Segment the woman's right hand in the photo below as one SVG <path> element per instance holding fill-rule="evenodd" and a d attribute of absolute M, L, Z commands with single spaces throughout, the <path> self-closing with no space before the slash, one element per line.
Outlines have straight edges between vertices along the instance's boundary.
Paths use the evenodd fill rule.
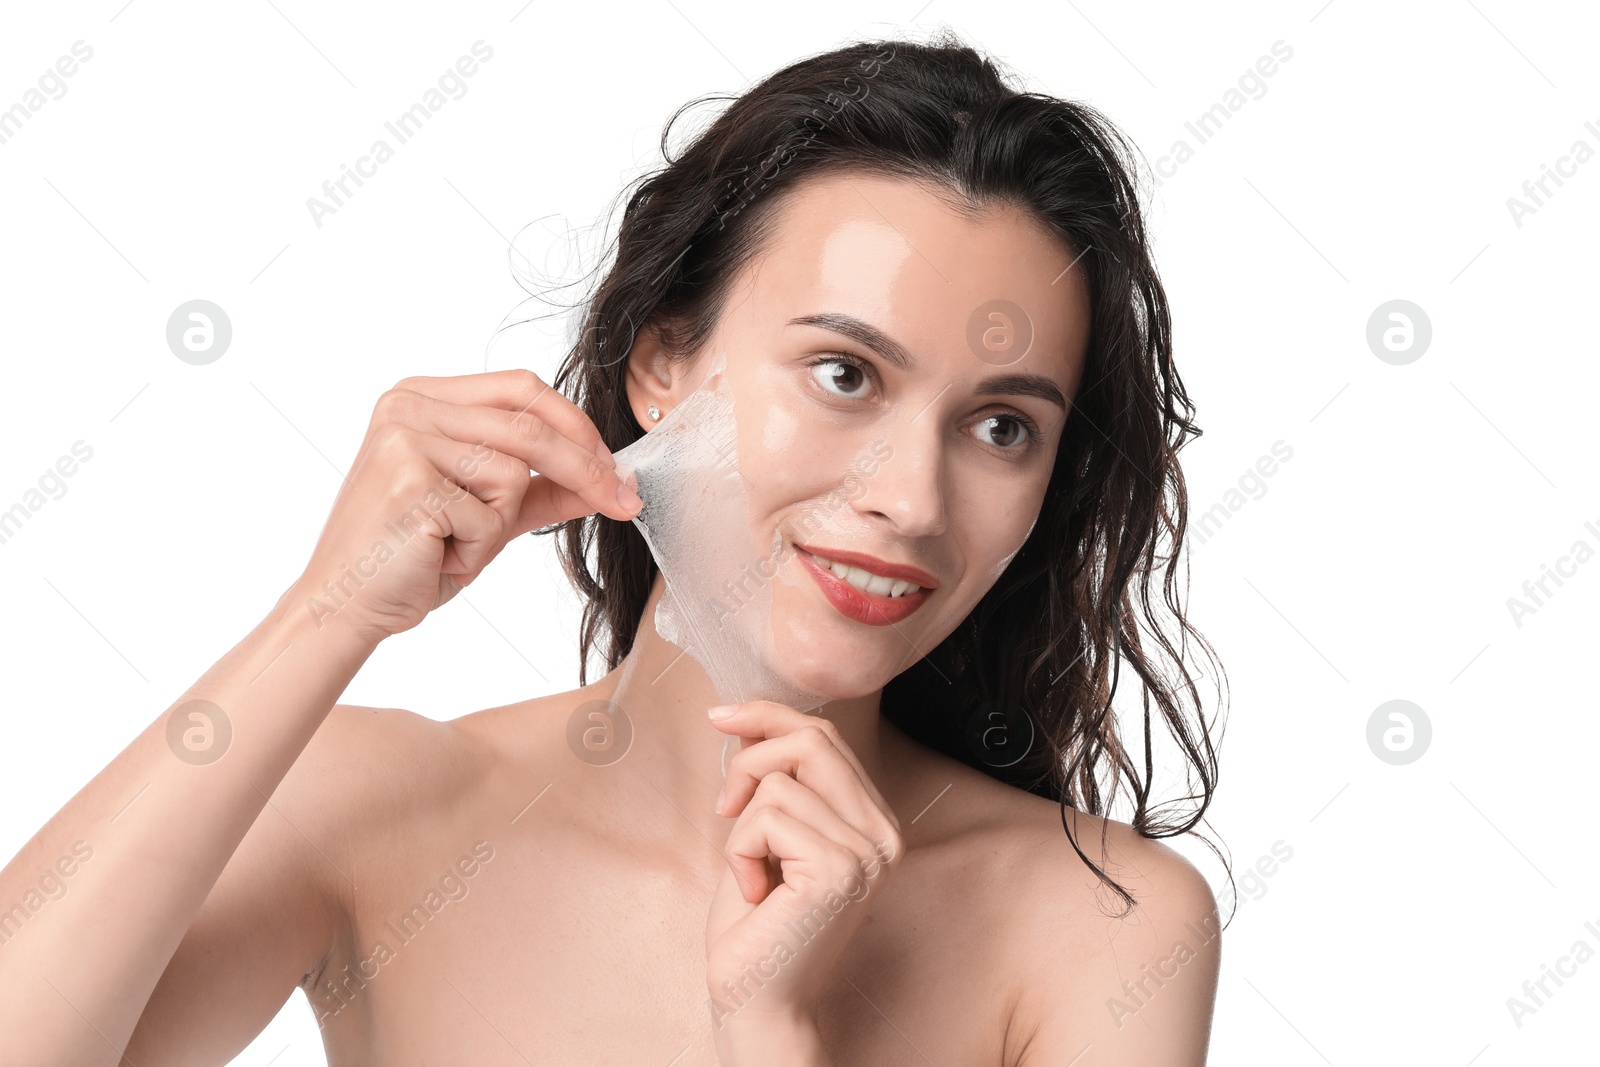
<path fill-rule="evenodd" d="M 509 370 L 448 377 L 410 377 L 380 396 L 364 440 L 297 588 L 320 627 L 331 621 L 351 625 L 374 642 L 411 628 L 473 581 L 510 540 L 531 530 L 596 512 L 626 522 L 640 509 L 634 487 L 623 483 L 595 425 L 572 401 L 528 370 Z"/>

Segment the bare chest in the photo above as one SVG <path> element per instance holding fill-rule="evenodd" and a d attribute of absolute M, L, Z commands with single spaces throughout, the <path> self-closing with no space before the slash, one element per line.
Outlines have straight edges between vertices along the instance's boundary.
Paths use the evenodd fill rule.
<path fill-rule="evenodd" d="M 713 1007 L 705 983 L 705 920 L 715 885 L 711 875 L 614 852 L 577 833 L 528 835 L 509 832 L 429 847 L 367 872 L 350 943 L 308 993 L 335 1067 L 365 1064 L 607 1064 L 716 1065 Z M 819 1010 L 819 1026 L 836 1064 L 1000 1063 L 1008 1007 L 999 933 L 971 886 L 943 871 L 938 856 L 904 861 L 843 956 Z"/>

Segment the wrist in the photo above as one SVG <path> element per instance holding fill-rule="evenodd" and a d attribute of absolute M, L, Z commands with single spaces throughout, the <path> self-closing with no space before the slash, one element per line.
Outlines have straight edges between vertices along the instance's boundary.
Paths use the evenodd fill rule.
<path fill-rule="evenodd" d="M 387 635 L 365 625 L 351 612 L 328 609 L 326 592 L 312 586 L 306 578 L 302 577 L 288 587 L 274 606 L 269 616 L 270 625 L 288 640 L 312 640 L 331 643 L 366 658 Z"/>
<path fill-rule="evenodd" d="M 827 1056 L 814 1015 L 800 1010 L 781 1013 L 741 1012 L 738 1016 L 724 1020 L 714 1028 L 715 1043 L 722 1067 L 740 1067 L 747 1064 L 758 1064 L 764 1067 L 819 1067 L 833 1062 Z"/>

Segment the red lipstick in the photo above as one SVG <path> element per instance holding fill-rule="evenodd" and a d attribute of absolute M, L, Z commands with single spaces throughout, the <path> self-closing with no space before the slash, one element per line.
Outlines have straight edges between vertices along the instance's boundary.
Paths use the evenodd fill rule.
<path fill-rule="evenodd" d="M 870 594 L 858 589 L 815 560 L 809 547 L 797 544 L 800 560 L 832 605 L 842 614 L 858 622 L 881 626 L 899 622 L 917 610 L 928 598 L 937 581 L 925 571 L 906 565 L 892 564 L 858 553 L 827 550 L 823 558 L 868 570 L 887 577 L 908 581 L 921 587 L 916 592 L 897 597 Z"/>
<path fill-rule="evenodd" d="M 938 580 L 924 570 L 910 565 L 891 563 L 866 554 L 842 550 L 815 548 L 796 542 L 795 546 L 804 552 L 821 556 L 826 559 L 857 567 L 887 577 L 908 581 L 926 590 L 938 588 Z"/>

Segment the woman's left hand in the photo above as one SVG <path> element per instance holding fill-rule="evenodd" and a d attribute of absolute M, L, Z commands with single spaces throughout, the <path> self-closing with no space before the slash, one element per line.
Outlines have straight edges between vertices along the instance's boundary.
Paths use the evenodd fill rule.
<path fill-rule="evenodd" d="M 724 851 L 730 864 L 713 898 L 707 926 L 707 981 L 717 1045 L 724 1063 L 746 1062 L 744 1049 L 761 1049 L 761 1063 L 784 1062 L 781 1052 L 801 1043 L 820 1051 L 815 1028 L 816 1010 L 832 970 L 905 850 L 898 820 L 832 722 L 777 703 L 752 701 L 733 705 L 732 716 L 712 722 L 718 729 L 744 738 L 743 749 L 729 760 L 721 815 L 737 818 Z"/>

